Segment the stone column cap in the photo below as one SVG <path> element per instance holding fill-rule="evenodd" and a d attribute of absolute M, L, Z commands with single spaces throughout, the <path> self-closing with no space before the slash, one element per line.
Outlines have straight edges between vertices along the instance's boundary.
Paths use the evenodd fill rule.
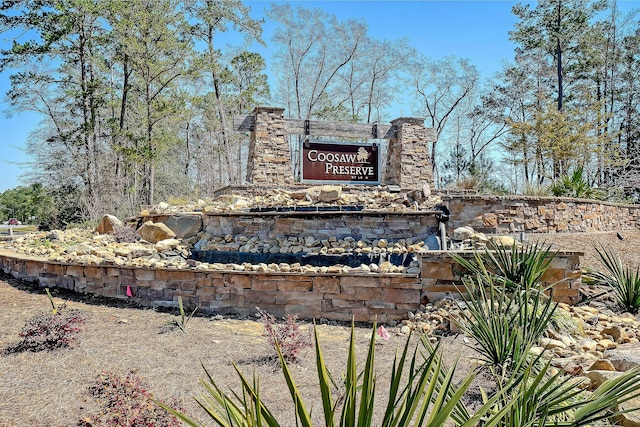
<path fill-rule="evenodd" d="M 406 123 L 415 124 L 424 124 L 425 118 L 415 117 L 400 117 L 391 121 L 390 123 L 395 126 Z"/>
<path fill-rule="evenodd" d="M 286 109 L 281 107 L 263 106 L 257 106 L 252 110 L 251 114 L 255 114 L 261 112 L 279 113 L 283 113 Z"/>

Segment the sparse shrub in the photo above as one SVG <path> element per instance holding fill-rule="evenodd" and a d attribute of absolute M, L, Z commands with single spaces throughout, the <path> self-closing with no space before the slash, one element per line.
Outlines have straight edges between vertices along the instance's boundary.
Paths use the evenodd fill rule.
<path fill-rule="evenodd" d="M 79 427 L 95 427 L 99 426 L 114 427 L 177 427 L 181 425 L 175 417 L 164 410 L 154 402 L 153 396 L 136 372 L 133 370 L 123 377 L 110 372 L 102 372 L 97 378 L 95 382 L 89 389 L 89 395 L 101 406 L 101 413 L 87 417 L 79 422 Z"/>
<path fill-rule="evenodd" d="M 116 225 L 112 234 L 114 240 L 119 243 L 132 243 L 136 242 L 140 240 L 140 236 L 136 232 L 134 228 L 126 226 L 120 226 Z"/>
<path fill-rule="evenodd" d="M 260 320 L 263 324 L 264 328 L 263 336 L 268 340 L 275 350 L 279 348 L 280 351 L 287 362 L 294 363 L 298 361 L 300 356 L 304 350 L 312 347 L 311 333 L 300 329 L 297 315 L 290 314 L 286 317 L 285 322 L 281 324 L 276 322 L 274 316 L 258 308 Z"/>
<path fill-rule="evenodd" d="M 8 348 L 5 353 L 15 353 L 27 351 L 37 352 L 42 351 L 52 351 L 61 348 L 69 347 L 81 330 L 81 326 L 86 322 L 86 316 L 83 312 L 66 308 L 66 303 L 57 308 L 47 288 L 47 292 L 52 308 L 51 312 L 41 313 L 37 314 L 27 321 L 20 334 L 22 340 L 14 346 Z"/>
<path fill-rule="evenodd" d="M 454 253 L 450 254 L 458 263 L 470 272 L 463 280 L 467 301 L 461 308 L 461 328 L 476 340 L 472 348 L 477 351 L 485 362 L 495 367 L 501 372 L 509 372 L 516 366 L 527 360 L 529 350 L 552 324 L 557 304 L 544 293 L 552 289 L 543 287 L 539 282 L 555 256 L 550 250 L 550 246 L 532 244 L 512 247 L 501 245 L 495 246 L 495 250 L 488 250 L 481 253 L 476 252 L 473 260 L 467 260 Z"/>
<path fill-rule="evenodd" d="M 192 311 L 190 315 L 186 315 L 183 304 L 182 298 L 180 295 L 178 298 L 179 316 L 168 321 L 162 331 L 168 330 L 172 330 L 178 328 L 184 333 L 186 333 L 186 328 L 189 321 L 193 316 L 197 310 L 197 307 Z"/>

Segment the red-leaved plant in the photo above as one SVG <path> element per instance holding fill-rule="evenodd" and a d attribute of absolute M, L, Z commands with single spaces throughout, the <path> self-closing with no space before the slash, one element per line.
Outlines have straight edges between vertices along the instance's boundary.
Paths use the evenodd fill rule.
<path fill-rule="evenodd" d="M 177 427 L 181 425 L 178 420 L 155 403 L 153 396 L 135 370 L 133 370 L 123 377 L 111 372 L 101 372 L 94 383 L 89 389 L 89 395 L 94 398 L 101 408 L 101 413 L 92 415 L 81 420 L 78 425 L 82 427 L 95 427 L 99 426 L 112 427 Z"/>
<path fill-rule="evenodd" d="M 19 335 L 22 339 L 20 342 L 6 349 L 5 354 L 17 353 L 27 351 L 37 352 L 42 351 L 49 351 L 69 347 L 81 330 L 81 326 L 86 322 L 86 316 L 81 310 L 69 309 L 66 307 L 66 303 L 58 307 L 54 303 L 52 298 L 47 288 L 47 293 L 53 307 L 51 311 L 46 313 L 38 313 L 28 320 Z"/>
<path fill-rule="evenodd" d="M 294 314 L 289 314 L 285 319 L 285 323 L 277 323 L 274 316 L 258 308 L 257 308 L 260 319 L 264 327 L 263 337 L 267 339 L 275 351 L 278 345 L 283 357 L 288 362 L 298 362 L 301 354 L 305 350 L 312 347 L 312 337 L 310 331 L 301 329 L 298 320 L 298 316 Z"/>

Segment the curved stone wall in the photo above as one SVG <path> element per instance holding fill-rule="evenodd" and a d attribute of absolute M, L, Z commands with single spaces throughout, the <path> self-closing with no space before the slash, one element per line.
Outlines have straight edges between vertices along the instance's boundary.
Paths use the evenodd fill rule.
<path fill-rule="evenodd" d="M 589 232 L 640 229 L 640 206 L 581 199 L 546 197 L 466 195 L 443 195 L 442 199 L 450 211 L 450 220 L 448 224 L 450 231 L 459 226 L 470 226 L 479 232 L 500 234 L 525 232 L 534 233 L 565 232 Z"/>
<path fill-rule="evenodd" d="M 0 250 L 0 269 L 16 278 L 37 283 L 42 287 L 61 288 L 83 293 L 122 299 L 131 298 L 138 303 L 148 306 L 176 306 L 180 296 L 187 307 L 199 307 L 203 312 L 218 313 L 253 314 L 257 306 L 279 317 L 298 313 L 303 319 L 322 318 L 345 321 L 349 320 L 386 322 L 406 318 L 407 312 L 418 310 L 421 302 L 438 299 L 457 292 L 458 265 L 444 251 L 431 251 L 421 255 L 421 274 L 332 274 L 220 272 L 172 269 L 149 269 L 100 265 L 76 265 L 51 262 L 43 258 L 38 258 Z M 543 279 L 544 284 L 554 284 L 554 299 L 568 303 L 576 302 L 579 298 L 580 275 L 579 264 L 580 253 L 558 253 Z M 467 252 L 466 256 L 472 257 L 474 252 Z"/>

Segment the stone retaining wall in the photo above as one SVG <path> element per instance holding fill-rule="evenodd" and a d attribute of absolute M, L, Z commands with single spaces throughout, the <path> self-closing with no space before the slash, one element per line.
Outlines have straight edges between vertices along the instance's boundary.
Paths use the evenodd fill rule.
<path fill-rule="evenodd" d="M 203 215 L 203 229 L 212 235 L 237 235 L 256 236 L 260 238 L 286 238 L 292 236 L 301 237 L 312 236 L 318 239 L 324 239 L 334 236 L 341 238 L 349 236 L 358 239 L 376 239 L 383 238 L 394 240 L 410 237 L 417 239 L 423 239 L 438 230 L 438 222 L 435 215 L 440 212 L 424 211 L 414 212 L 349 212 L 333 213 L 329 212 L 307 213 L 220 213 Z"/>
<path fill-rule="evenodd" d="M 450 211 L 449 231 L 461 226 L 470 226 L 479 232 L 500 234 L 525 232 L 534 233 L 565 232 L 590 232 L 640 229 L 640 206 L 579 199 L 543 197 L 527 197 L 472 195 L 446 195 L 441 198 Z"/>
<path fill-rule="evenodd" d="M 460 265 L 444 251 L 430 251 L 422 257 L 420 279 L 423 294 L 430 300 L 437 300 L 450 295 L 457 295 L 460 289 L 459 279 L 463 271 Z M 580 257 L 585 254 L 581 252 L 559 252 L 551 262 L 541 281 L 544 286 L 553 286 L 553 296 L 555 301 L 573 304 L 580 299 L 579 290 L 581 283 Z M 456 253 L 468 259 L 473 259 L 474 251 L 462 251 Z"/>
<path fill-rule="evenodd" d="M 262 274 L 238 272 L 209 272 L 193 270 L 161 269 L 149 269 L 109 266 L 87 266 L 56 263 L 7 251 L 0 251 L 0 269 L 16 278 L 37 283 L 42 287 L 62 288 L 85 294 L 94 294 L 114 298 L 127 299 L 127 287 L 131 291 L 133 300 L 147 306 L 176 306 L 180 296 L 187 307 L 198 307 L 204 312 L 246 314 L 255 313 L 255 308 L 259 307 L 279 317 L 289 314 L 298 314 L 303 318 L 324 318 L 334 320 L 378 321 L 382 323 L 406 318 L 407 312 L 417 310 L 424 298 L 434 299 L 449 294 L 456 294 L 455 279 L 455 263 L 445 252 L 435 251 L 422 255 L 422 273 L 418 275 L 397 274 L 389 275 L 381 274 L 351 275 L 284 273 Z M 580 253 L 558 254 L 544 280 L 550 282 L 562 279 L 571 279 L 556 286 L 555 298 L 570 303 L 577 301 L 580 272 L 575 270 Z"/>

